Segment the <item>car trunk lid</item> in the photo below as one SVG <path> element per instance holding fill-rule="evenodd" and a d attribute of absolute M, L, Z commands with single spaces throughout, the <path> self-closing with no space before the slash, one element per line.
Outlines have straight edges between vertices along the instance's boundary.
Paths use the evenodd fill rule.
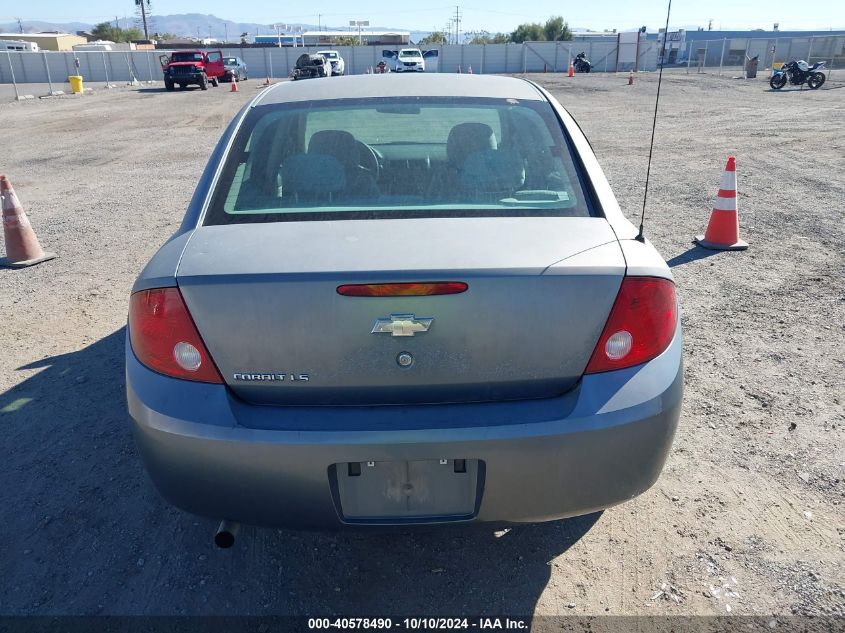
<path fill-rule="evenodd" d="M 176 278 L 196 325 L 230 389 L 245 400 L 259 404 L 344 405 L 463 402 L 549 397 L 568 391 L 581 376 L 608 315 L 625 272 L 624 259 L 609 224 L 602 218 L 473 218 L 264 223 L 210 226 L 197 229 L 186 247 Z M 469 284 L 466 292 L 449 295 L 356 297 L 339 295 L 337 287 L 346 284 L 428 282 L 453 281 Z M 599 254 L 587 266 L 577 254 L 593 249 Z M 412 358 L 409 367 L 399 364 L 402 353 Z"/>

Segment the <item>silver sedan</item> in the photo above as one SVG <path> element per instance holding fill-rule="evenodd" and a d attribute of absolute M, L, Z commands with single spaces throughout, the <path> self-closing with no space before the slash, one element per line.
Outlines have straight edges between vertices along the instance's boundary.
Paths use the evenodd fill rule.
<path fill-rule="evenodd" d="M 327 93 L 320 82 L 282 82 L 263 91 L 234 118 L 210 158 L 179 230 L 162 246 L 137 279 L 130 300 L 126 361 L 128 406 L 141 455 L 152 480 L 168 500 L 187 511 L 225 520 L 221 544 L 229 544 L 236 523 L 302 528 L 329 528 L 479 522 L 536 522 L 589 513 L 629 500 L 652 486 L 663 467 L 678 421 L 682 397 L 681 333 L 674 283 L 664 260 L 624 217 L 588 142 L 566 110 L 540 86 L 522 79 L 475 75 L 341 76 Z"/>

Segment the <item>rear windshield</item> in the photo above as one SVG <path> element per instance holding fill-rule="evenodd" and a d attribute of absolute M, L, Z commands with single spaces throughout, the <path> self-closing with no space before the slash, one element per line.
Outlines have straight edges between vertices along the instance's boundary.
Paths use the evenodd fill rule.
<path fill-rule="evenodd" d="M 346 219 L 511 216 L 591 216 L 590 208 L 568 139 L 548 102 L 507 99 L 389 97 L 370 99 L 282 103 L 255 107 L 248 114 L 234 140 L 213 193 L 204 224 Z"/>
<path fill-rule="evenodd" d="M 224 64 L 227 65 L 237 65 L 237 58 L 231 57 L 229 57 L 224 59 Z"/>

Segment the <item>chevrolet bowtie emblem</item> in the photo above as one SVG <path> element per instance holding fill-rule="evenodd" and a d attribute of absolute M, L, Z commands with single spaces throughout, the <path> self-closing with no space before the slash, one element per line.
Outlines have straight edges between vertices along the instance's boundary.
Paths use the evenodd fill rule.
<path fill-rule="evenodd" d="M 433 317 L 421 317 L 417 318 L 414 314 L 392 314 L 388 317 L 383 317 L 377 318 L 372 329 L 371 333 L 388 333 L 395 337 L 404 337 L 413 336 L 417 333 L 424 333 L 428 331 L 434 319 Z"/>

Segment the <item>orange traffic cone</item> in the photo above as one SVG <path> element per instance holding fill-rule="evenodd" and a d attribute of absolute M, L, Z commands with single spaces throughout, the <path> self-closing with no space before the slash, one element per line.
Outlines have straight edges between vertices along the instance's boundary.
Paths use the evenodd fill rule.
<path fill-rule="evenodd" d="M 0 197 L 2 197 L 2 212 L 6 254 L 6 258 L 0 258 L 0 266 L 19 268 L 31 266 L 57 257 L 54 253 L 45 253 L 41 247 L 28 219 L 22 208 L 13 188 L 6 176 L 0 174 Z"/>
<path fill-rule="evenodd" d="M 266 86 L 267 86 L 271 85 L 271 81 L 269 77 L 270 76 L 267 76 L 263 85 Z"/>
<path fill-rule="evenodd" d="M 568 77 L 574 77 L 574 67 L 572 63 L 570 63 L 568 70 Z"/>
<path fill-rule="evenodd" d="M 232 78 L 230 92 L 238 92 L 239 90 L 237 83 L 235 79 L 236 78 Z"/>
<path fill-rule="evenodd" d="M 748 248 L 748 244 L 739 238 L 739 227 L 737 201 L 737 182 L 735 162 L 735 156 L 730 156 L 722 176 L 721 184 L 705 235 L 696 237 L 694 241 L 702 247 L 713 250 L 744 250 Z"/>
<path fill-rule="evenodd" d="M 628 81 L 628 85 L 633 85 L 634 83 L 634 78 L 633 71 L 630 71 Z"/>

